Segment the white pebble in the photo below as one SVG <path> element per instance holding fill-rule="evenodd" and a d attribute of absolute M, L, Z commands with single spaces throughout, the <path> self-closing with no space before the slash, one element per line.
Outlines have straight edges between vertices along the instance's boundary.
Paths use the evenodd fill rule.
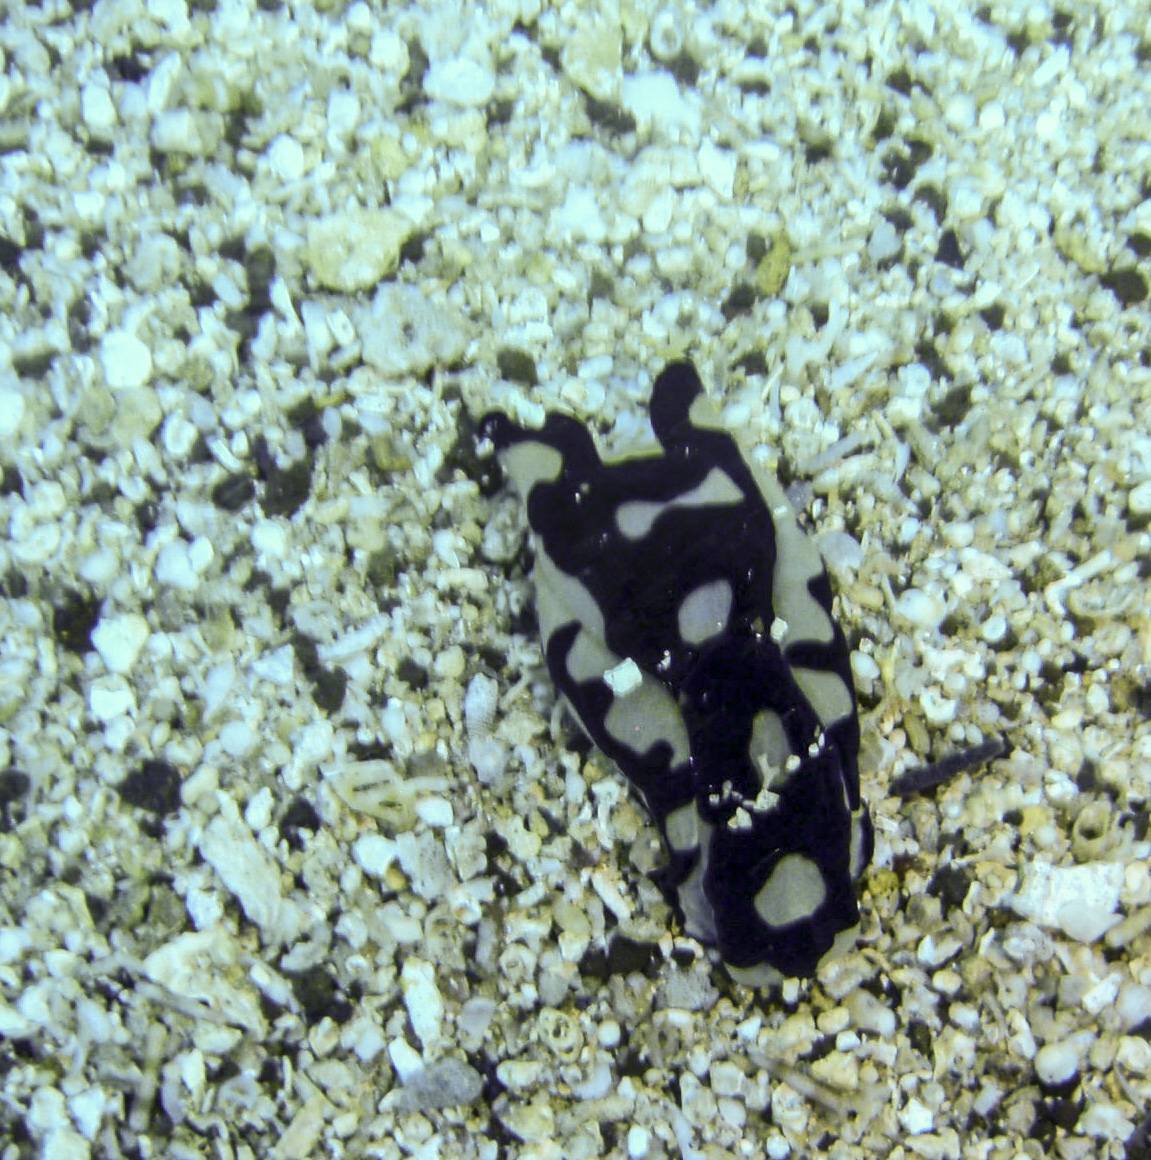
<path fill-rule="evenodd" d="M 23 395 L 17 386 L 6 384 L 0 387 L 0 438 L 7 439 L 14 435 L 19 429 L 23 421 L 26 406 Z"/>
<path fill-rule="evenodd" d="M 228 660 L 212 666 L 205 674 L 201 690 L 203 715 L 208 719 L 217 712 L 230 696 L 236 681 L 236 673 L 234 665 Z"/>
<path fill-rule="evenodd" d="M 488 103 L 494 90 L 495 79 L 491 67 L 466 57 L 455 57 L 436 62 L 429 67 L 425 76 L 423 87 L 426 94 L 434 100 L 466 107 L 478 107 Z"/>
<path fill-rule="evenodd" d="M 958 709 L 958 703 L 955 699 L 942 696 L 937 689 L 930 688 L 922 691 L 919 695 L 918 699 L 926 720 L 929 724 L 937 726 L 948 724 L 955 719 Z"/>
<path fill-rule="evenodd" d="M 944 932 L 938 935 L 934 934 L 927 934 L 919 943 L 916 950 L 916 954 L 920 963 L 933 968 L 940 966 L 962 949 L 962 941 L 956 936 Z"/>
<path fill-rule="evenodd" d="M 19 927 L 13 926 L 0 927 L 0 964 L 6 965 L 17 961 L 32 945 L 32 938 L 29 932 Z"/>
<path fill-rule="evenodd" d="M 869 992 L 859 988 L 852 992 L 845 1001 L 853 1022 L 857 1028 L 875 1033 L 883 1039 L 889 1039 L 896 1031 L 896 1018 L 891 1008 Z"/>
<path fill-rule="evenodd" d="M 982 625 L 980 631 L 982 638 L 989 644 L 997 643 L 1006 637 L 1009 626 L 1007 619 L 1001 614 L 993 613 Z"/>
<path fill-rule="evenodd" d="M 497 1067 L 497 1076 L 502 1084 L 513 1091 L 524 1092 L 537 1085 L 542 1074 L 544 1065 L 541 1061 L 525 1059 L 511 1059 L 502 1061 Z"/>
<path fill-rule="evenodd" d="M 589 5 L 571 34 L 565 38 L 561 56 L 561 66 L 572 82 L 596 99 L 613 103 L 618 100 L 622 71 L 623 32 L 618 15 L 600 17 L 593 15 L 596 6 Z"/>
<path fill-rule="evenodd" d="M 274 798 L 269 786 L 263 786 L 250 798 L 245 808 L 243 816 L 246 824 L 255 832 L 259 832 L 271 824 L 273 814 Z"/>
<path fill-rule="evenodd" d="M 506 771 L 509 759 L 508 747 L 493 737 L 472 737 L 468 743 L 468 760 L 472 765 L 480 782 L 486 785 L 494 785 Z"/>
<path fill-rule="evenodd" d="M 89 1142 L 65 1122 L 53 1127 L 43 1138 L 42 1145 L 36 1154 L 44 1160 L 89 1160 L 92 1154 Z"/>
<path fill-rule="evenodd" d="M 698 101 L 686 99 L 669 71 L 661 69 L 649 72 L 630 72 L 625 75 L 622 87 L 622 104 L 633 114 L 640 125 L 646 127 L 654 123 L 666 128 L 678 127 L 691 136 L 697 135 L 700 127 L 700 109 Z"/>
<path fill-rule="evenodd" d="M 398 33 L 390 29 L 378 29 L 372 36 L 368 59 L 373 68 L 394 80 L 401 80 L 408 70 L 410 65 L 410 55 L 405 41 Z"/>
<path fill-rule="evenodd" d="M 404 702 L 397 698 L 390 698 L 379 716 L 379 724 L 384 734 L 400 755 L 408 755 L 412 749 L 412 740 Z"/>
<path fill-rule="evenodd" d="M 94 1140 L 102 1122 L 109 1109 L 110 1097 L 99 1087 L 89 1087 L 71 1096 L 68 1101 L 69 1112 L 73 1121 L 80 1129 L 86 1140 Z"/>
<path fill-rule="evenodd" d="M 1119 1039 L 1115 1062 L 1123 1069 L 1145 1077 L 1151 1075 L 1151 1043 L 1138 1036 L 1125 1036 Z"/>
<path fill-rule="evenodd" d="M 665 232 L 670 226 L 674 216 L 677 204 L 676 192 L 670 188 L 658 190 L 643 212 L 642 223 L 646 233 L 659 234 Z"/>
<path fill-rule="evenodd" d="M 974 526 L 970 521 L 957 521 L 944 525 L 942 532 L 944 539 L 951 545 L 958 548 L 967 548 L 973 543 L 975 531 Z"/>
<path fill-rule="evenodd" d="M 993 133 L 1001 129 L 1005 123 L 1005 113 L 1002 105 L 996 101 L 992 101 L 984 105 L 979 114 L 979 125 L 986 133 Z"/>
<path fill-rule="evenodd" d="M 617 1047 L 622 1037 L 622 1030 L 619 1023 L 613 1019 L 606 1019 L 598 1025 L 597 1038 L 601 1046 L 609 1049 Z"/>
<path fill-rule="evenodd" d="M 89 691 L 89 706 L 92 714 L 98 721 L 107 722 L 126 713 L 135 712 L 136 702 L 133 691 L 120 675 L 96 678 Z"/>
<path fill-rule="evenodd" d="M 150 380 L 153 368 L 152 355 L 149 347 L 136 335 L 124 330 L 112 330 L 105 334 L 101 340 L 100 359 L 105 381 L 110 388 L 117 389 L 134 388 L 142 386 Z"/>
<path fill-rule="evenodd" d="M 285 558 L 288 548 L 288 535 L 286 529 L 280 524 L 272 520 L 263 520 L 254 525 L 251 536 L 252 546 L 263 558 L 281 560 Z"/>
<path fill-rule="evenodd" d="M 482 673 L 477 673 L 468 684 L 464 700 L 464 718 L 469 735 L 479 738 L 490 734 L 495 717 L 498 701 L 498 683 L 492 678 Z"/>
<path fill-rule="evenodd" d="M 87 127 L 97 132 L 103 132 L 113 127 L 117 120 L 117 113 L 108 88 L 104 85 L 89 83 L 81 90 L 81 117 Z"/>
<path fill-rule="evenodd" d="M 161 437 L 165 450 L 177 459 L 183 459 L 191 452 L 200 434 L 196 426 L 180 413 L 174 412 L 164 421 Z"/>
<path fill-rule="evenodd" d="M 745 1076 L 736 1063 L 730 1060 L 720 1060 L 712 1064 L 709 1071 L 710 1087 L 714 1094 L 723 1097 L 739 1097 L 744 1090 Z"/>
<path fill-rule="evenodd" d="M 1100 1098 L 1096 1098 L 1088 1103 L 1076 1126 L 1077 1133 L 1101 1139 L 1112 1140 L 1117 1148 L 1132 1137 L 1136 1126 L 1123 1112 L 1119 1107 Z M 1133 1156 L 1137 1153 L 1132 1150 L 1126 1153 Z"/>
<path fill-rule="evenodd" d="M 496 1013 L 496 1004 L 490 997 L 476 995 L 464 1002 L 457 1015 L 455 1022 L 457 1030 L 469 1040 L 477 1044 L 482 1040 Z"/>
<path fill-rule="evenodd" d="M 643 675 L 639 667 L 633 659 L 627 658 L 611 669 L 604 672 L 603 677 L 604 681 L 615 696 L 624 698 L 641 687 L 643 680 Z"/>
<path fill-rule="evenodd" d="M 54 555 L 59 548 L 62 532 L 59 522 L 40 521 L 39 514 L 32 505 L 17 505 L 13 511 L 8 527 L 8 540 L 13 558 L 22 564 L 35 564 L 44 563 Z"/>
<path fill-rule="evenodd" d="M 649 1130 L 639 1125 L 634 1125 L 629 1128 L 627 1138 L 627 1150 L 630 1160 L 642 1160 L 649 1155 L 651 1138 Z"/>
<path fill-rule="evenodd" d="M 1081 1005 L 1086 1012 L 1093 1016 L 1098 1016 L 1102 1011 L 1110 1009 L 1114 1004 L 1120 987 L 1121 977 L 1117 972 L 1113 972 L 1100 979 L 1083 993 L 1081 1000 Z"/>
<path fill-rule="evenodd" d="M 407 217 L 390 208 L 367 208 L 357 207 L 334 213 L 310 223 L 304 257 L 316 281 L 325 288 L 348 293 L 370 289 L 395 270 L 402 245 L 412 231 L 412 223 Z"/>
<path fill-rule="evenodd" d="M 451 802 L 441 797 L 420 798 L 416 803 L 415 810 L 418 817 L 428 825 L 434 828 L 445 828 L 452 825 L 454 821 L 454 812 Z"/>
<path fill-rule="evenodd" d="M 1126 1029 L 1134 1028 L 1151 1018 L 1151 986 L 1128 982 L 1123 985 L 1117 999 L 1116 1010 L 1122 1026 Z M 0 962 L 4 958 L 0 956 Z"/>
<path fill-rule="evenodd" d="M 868 682 L 873 681 L 880 676 L 880 669 L 873 657 L 858 650 L 854 650 L 851 654 L 850 660 L 853 673 L 858 680 Z"/>
<path fill-rule="evenodd" d="M 1131 514 L 1139 517 L 1151 515 L 1151 480 L 1147 480 L 1134 487 L 1128 494 L 1128 507 Z"/>
<path fill-rule="evenodd" d="M 916 627 L 933 629 L 938 627 L 946 614 L 946 606 L 940 598 L 921 589 L 908 587 L 896 600 L 894 610 L 896 614 Z"/>
<path fill-rule="evenodd" d="M 934 1126 L 934 1118 L 931 1110 L 918 1099 L 911 1098 L 899 1114 L 900 1123 L 907 1132 L 912 1135 L 917 1135 L 931 1131 Z"/>
<path fill-rule="evenodd" d="M 42 1135 L 67 1122 L 67 1115 L 64 1097 L 57 1088 L 45 1083 L 33 1091 L 28 1103 L 26 1125 L 37 1135 Z"/>
<path fill-rule="evenodd" d="M 398 1037 L 388 1045 L 389 1056 L 397 1075 L 404 1084 L 422 1071 L 424 1066 L 422 1056 L 403 1039 Z"/>
<path fill-rule="evenodd" d="M 975 125 L 976 111 L 976 105 L 974 100 L 966 94 L 954 94 L 946 102 L 943 110 L 945 119 L 952 128 L 963 131 L 971 129 Z"/>
<path fill-rule="evenodd" d="M 241 758 L 247 756 L 255 746 L 257 738 L 250 726 L 244 721 L 237 720 L 229 722 L 222 727 L 219 733 L 219 740 L 226 754 L 234 758 Z"/>
<path fill-rule="evenodd" d="M 880 263 L 892 257 L 898 253 L 902 245 L 902 239 L 898 232 L 892 224 L 884 219 L 879 221 L 872 233 L 867 246 L 868 255 L 873 262 Z"/>
<path fill-rule="evenodd" d="M 733 195 L 737 164 L 736 154 L 731 150 L 722 148 L 709 141 L 704 141 L 700 147 L 698 157 L 701 175 L 705 183 L 721 198 L 730 199 Z"/>
<path fill-rule="evenodd" d="M 435 970 L 432 964 L 410 956 L 404 963 L 401 975 L 401 988 L 412 1027 L 425 1048 L 438 1042 L 440 1038 L 444 1011 L 443 1002 L 436 981 Z"/>
<path fill-rule="evenodd" d="M 455 878 L 445 852 L 442 838 L 427 832 L 401 832 L 396 837 L 397 853 L 400 865 L 409 880 L 412 890 L 420 897 L 430 901 L 438 901 L 455 883 Z"/>
<path fill-rule="evenodd" d="M 974 220 L 982 211 L 983 197 L 980 189 L 973 184 L 966 182 L 958 182 L 953 190 L 949 191 L 949 208 L 954 213 L 957 220 L 964 221 Z"/>
<path fill-rule="evenodd" d="M 201 574 L 206 570 L 213 560 L 215 553 L 211 542 L 202 536 L 189 543 L 179 540 L 165 545 L 158 554 L 155 565 L 155 577 L 159 583 L 190 592 L 199 586 Z"/>
<path fill-rule="evenodd" d="M 302 145 L 295 138 L 285 134 L 280 134 L 273 139 L 267 149 L 266 154 L 270 168 L 282 180 L 290 182 L 295 181 L 303 176 L 305 169 L 305 157 Z"/>
<path fill-rule="evenodd" d="M 354 842 L 352 848 L 352 855 L 359 866 L 372 877 L 381 878 L 396 859 L 397 855 L 396 843 L 380 834 L 364 834 Z"/>
<path fill-rule="evenodd" d="M 1076 1075 L 1079 1067 L 1079 1052 L 1074 1042 L 1064 1041 L 1042 1045 L 1036 1053 L 1034 1063 L 1036 1074 L 1041 1083 L 1050 1086 L 1058 1086 L 1066 1083 Z"/>
<path fill-rule="evenodd" d="M 199 153 L 204 147 L 198 120 L 190 108 L 174 108 L 158 112 L 153 121 L 151 133 L 151 144 L 158 152 L 190 156 Z"/>
<path fill-rule="evenodd" d="M 593 242 L 601 242 L 606 238 L 608 231 L 607 223 L 601 211 L 594 189 L 572 184 L 567 190 L 563 204 L 552 211 L 550 226 L 550 231 L 561 239 L 585 240 Z"/>
<path fill-rule="evenodd" d="M 457 680 L 463 675 L 466 663 L 466 658 L 462 648 L 458 645 L 450 645 L 436 656 L 434 662 L 434 670 L 437 676 L 448 679 Z"/>
<path fill-rule="evenodd" d="M 328 131 L 328 139 L 345 143 L 354 131 L 359 121 L 361 113 L 361 103 L 353 90 L 335 88 L 329 96 L 327 109 Z"/>
<path fill-rule="evenodd" d="M 134 612 L 122 615 L 101 619 L 92 632 L 92 643 L 110 673 L 127 674 L 133 667 L 150 635 L 150 630 L 144 617 Z"/>

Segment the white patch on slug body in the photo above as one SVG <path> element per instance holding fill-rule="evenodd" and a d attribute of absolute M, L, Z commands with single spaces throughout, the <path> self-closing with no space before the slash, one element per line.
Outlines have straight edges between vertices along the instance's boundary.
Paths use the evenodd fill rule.
<path fill-rule="evenodd" d="M 853 710 L 853 701 L 851 692 L 839 675 L 833 671 L 812 669 L 795 666 L 792 670 L 792 675 L 825 728 L 850 715 Z"/>
<path fill-rule="evenodd" d="M 616 525 L 621 534 L 632 540 L 640 540 L 649 534 L 656 520 L 664 511 L 679 507 L 698 507 L 714 505 L 728 505 L 741 502 L 744 497 L 729 476 L 718 468 L 713 468 L 699 485 L 666 502 L 644 501 L 629 501 L 620 505 L 616 512 Z"/>
<path fill-rule="evenodd" d="M 785 623 L 789 641 L 804 640 L 826 644 L 834 638 L 834 628 L 829 614 L 809 591 L 808 582 L 822 573 L 823 565 L 817 549 L 799 527 L 794 510 L 778 480 L 758 465 L 736 433 L 726 431 L 715 408 L 704 394 L 700 394 L 692 403 L 689 413 L 691 425 L 729 433 L 739 448 L 742 458 L 750 471 L 771 518 L 775 539 L 775 566 L 772 581 L 772 596 L 776 617 Z"/>
<path fill-rule="evenodd" d="M 826 899 L 826 884 L 817 864 L 805 855 L 791 853 L 782 857 L 772 870 L 767 880 L 757 893 L 754 902 L 756 911 L 767 925 L 774 928 L 780 928 L 812 917 Z"/>
<path fill-rule="evenodd" d="M 537 535 L 534 539 L 537 554 L 533 576 L 537 592 L 537 614 L 545 647 L 556 630 L 574 621 L 594 641 L 604 644 L 606 633 L 602 612 L 592 593 L 575 578 L 557 568 L 548 554 L 545 546 Z M 611 659 L 598 670 L 597 675 L 620 660 L 603 645 L 604 650 Z"/>
<path fill-rule="evenodd" d="M 572 681 L 578 684 L 588 680 L 598 679 L 619 662 L 619 658 L 600 640 L 596 639 L 591 633 L 581 629 L 576 637 L 568 654 L 566 662 L 567 671 Z"/>
<path fill-rule="evenodd" d="M 862 807 L 852 813 L 850 847 L 849 858 L 850 876 L 854 879 L 859 879 L 865 867 L 864 855 L 865 851 L 864 832 L 864 811 Z"/>
<path fill-rule="evenodd" d="M 713 909 L 703 890 L 703 881 L 708 869 L 710 843 L 712 827 L 699 818 L 699 856 L 690 873 L 678 887 L 677 896 L 684 918 L 684 927 L 688 934 L 707 944 L 715 944 L 717 935 Z"/>
<path fill-rule="evenodd" d="M 699 645 L 726 630 L 730 616 L 733 600 L 733 590 L 729 581 L 721 578 L 702 585 L 687 594 L 681 603 L 678 612 L 678 631 L 683 641 L 690 645 Z"/>
<path fill-rule="evenodd" d="M 664 827 L 669 848 L 678 853 L 684 853 L 696 848 L 699 843 L 699 818 L 695 803 L 689 802 L 671 811 L 666 817 Z"/>
<path fill-rule="evenodd" d="M 781 719 L 772 709 L 761 709 L 753 718 L 751 736 L 749 744 L 749 755 L 753 765 L 761 774 L 764 788 L 774 790 L 783 785 L 790 773 L 785 764 L 791 752 Z"/>
<path fill-rule="evenodd" d="M 666 741 L 672 749 L 671 762 L 674 766 L 690 759 L 690 744 L 687 730 L 675 700 L 662 683 L 644 674 L 641 686 L 626 697 L 615 697 L 604 719 L 604 726 L 612 738 L 641 757 L 660 741 Z"/>
<path fill-rule="evenodd" d="M 564 460 L 559 451 L 547 444 L 531 440 L 515 442 L 503 452 L 501 459 L 506 471 L 510 475 L 522 497 L 526 500 L 532 488 L 539 482 L 553 482 L 559 478 L 563 470 Z"/>

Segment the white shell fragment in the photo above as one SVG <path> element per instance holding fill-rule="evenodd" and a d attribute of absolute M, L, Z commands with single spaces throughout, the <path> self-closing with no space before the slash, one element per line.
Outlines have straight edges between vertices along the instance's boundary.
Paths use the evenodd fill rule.
<path fill-rule="evenodd" d="M 1124 880 L 1124 867 L 1118 863 L 1096 863 L 1074 866 L 1057 866 L 1037 861 L 1026 868 L 1019 888 L 1009 901 L 1014 912 L 1045 927 L 1058 929 L 1079 942 L 1090 943 L 1100 938 L 1121 919 L 1116 913 Z"/>
<path fill-rule="evenodd" d="M 259 928 L 266 941 L 286 944 L 299 936 L 305 921 L 305 912 L 296 899 L 283 895 L 279 872 L 265 850 L 259 845 L 243 820 L 227 809 L 214 817 L 200 836 L 199 849 L 205 861 L 214 869 L 228 891 L 235 896 L 249 919 Z"/>

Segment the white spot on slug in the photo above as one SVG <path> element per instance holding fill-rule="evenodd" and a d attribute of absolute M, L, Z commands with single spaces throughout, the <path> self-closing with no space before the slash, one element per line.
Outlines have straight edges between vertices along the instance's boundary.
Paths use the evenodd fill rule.
<path fill-rule="evenodd" d="M 756 910 L 767 925 L 776 928 L 811 918 L 826 899 L 826 886 L 820 869 L 812 860 L 800 854 L 789 854 L 781 858 L 755 897 Z"/>
<path fill-rule="evenodd" d="M 719 579 L 697 587 L 685 597 L 678 610 L 678 623 L 679 633 L 684 642 L 691 645 L 698 645 L 726 630 L 734 597 L 731 584 L 726 579 Z"/>

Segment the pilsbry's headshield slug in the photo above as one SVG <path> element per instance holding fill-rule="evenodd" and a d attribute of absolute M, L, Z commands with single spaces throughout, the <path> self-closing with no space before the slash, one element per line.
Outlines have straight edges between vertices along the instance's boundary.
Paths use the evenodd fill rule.
<path fill-rule="evenodd" d="M 527 430 L 499 412 L 487 415 L 480 425 L 524 499 L 534 542 L 537 607 L 546 662 L 552 678 L 593 741 L 618 765 L 645 803 L 660 831 L 669 857 L 659 879 L 689 933 L 716 948 L 735 979 L 753 986 L 813 973 L 825 954 L 854 940 L 858 919 L 856 882 L 871 856 L 872 830 L 858 787 L 859 730 L 846 640 L 833 619 L 830 582 L 814 544 L 804 536 L 779 483 L 759 468 L 718 420 L 691 362 L 665 366 L 651 391 L 650 418 L 660 449 L 604 463 L 585 427 L 573 418 L 551 412 L 540 430 Z"/>

